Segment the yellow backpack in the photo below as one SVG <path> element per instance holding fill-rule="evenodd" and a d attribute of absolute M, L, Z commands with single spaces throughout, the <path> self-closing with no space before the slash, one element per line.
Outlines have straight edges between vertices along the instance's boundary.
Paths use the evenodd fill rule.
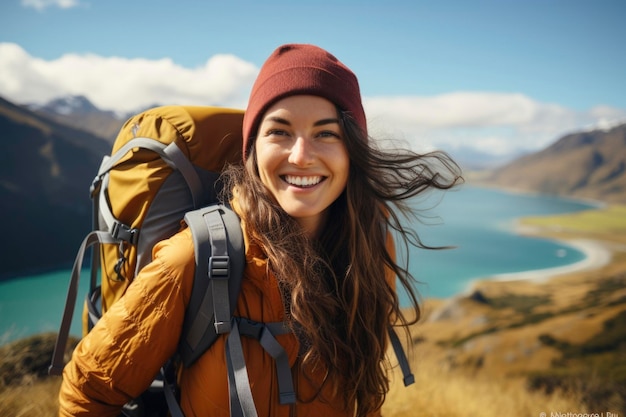
<path fill-rule="evenodd" d="M 111 156 L 105 156 L 90 189 L 93 206 L 93 228 L 80 247 L 73 268 L 64 312 L 50 373 L 60 374 L 64 365 L 63 356 L 69 333 L 85 251 L 93 246 L 90 270 L 91 274 L 90 285 L 83 315 L 83 336 L 87 333 L 95 323 L 124 293 L 140 270 L 151 261 L 152 246 L 159 241 L 170 237 L 180 230 L 185 215 L 195 209 L 217 207 L 221 217 L 227 216 L 227 225 L 235 221 L 238 228 L 238 220 L 227 207 L 215 206 L 220 189 L 219 176 L 225 165 L 241 163 L 243 110 L 196 106 L 164 106 L 154 108 L 133 116 L 124 124 L 113 145 Z M 198 263 L 197 274 L 206 273 L 207 268 Z M 230 263 L 235 266 L 243 263 L 242 259 Z M 231 285 L 239 285 L 234 279 Z"/>

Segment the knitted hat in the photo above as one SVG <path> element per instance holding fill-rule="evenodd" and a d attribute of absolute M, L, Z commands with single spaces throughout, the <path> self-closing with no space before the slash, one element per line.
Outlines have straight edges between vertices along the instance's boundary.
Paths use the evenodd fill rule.
<path fill-rule="evenodd" d="M 365 112 L 362 105 L 358 81 L 353 72 L 330 53 L 316 46 L 303 44 L 289 44 L 278 47 L 263 65 L 253 86 L 248 105 L 243 121 L 243 158 L 247 158 L 249 148 L 252 144 L 251 138 L 256 136 L 261 119 L 266 110 L 274 103 L 288 96 L 303 94 L 319 96 L 328 99 L 344 111 L 348 111 L 363 131 L 367 133 Z"/>

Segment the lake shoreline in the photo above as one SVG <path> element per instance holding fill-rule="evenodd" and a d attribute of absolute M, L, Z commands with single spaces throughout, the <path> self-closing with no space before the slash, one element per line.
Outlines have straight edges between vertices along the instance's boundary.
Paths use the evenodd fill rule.
<path fill-rule="evenodd" d="M 476 279 L 469 283 L 467 289 L 453 298 L 459 298 L 470 295 L 482 287 L 492 285 L 510 285 L 512 290 L 516 283 L 535 283 L 539 284 L 556 281 L 565 282 L 593 274 L 600 275 L 605 275 L 613 271 L 626 271 L 626 238 L 621 236 L 618 230 L 624 226 L 617 225 L 600 227 L 599 221 L 595 228 L 582 230 L 564 227 L 557 224 L 543 225 L 529 224 L 524 218 L 520 218 L 515 225 L 514 232 L 520 236 L 541 237 L 557 241 L 583 253 L 585 258 L 577 262 L 561 266 L 555 267 L 492 275 Z M 611 209 L 619 208 L 623 209 L 623 205 L 612 205 L 606 204 L 588 211 L 596 214 L 600 217 L 609 215 Z M 559 216 L 545 216 L 545 218 L 559 218 Z"/>
<path fill-rule="evenodd" d="M 541 282 L 545 281 L 554 277 L 566 274 L 583 272 L 598 269 L 610 263 L 613 257 L 613 251 L 609 250 L 602 241 L 580 238 L 574 239 L 559 239 L 560 242 L 577 250 L 584 254 L 584 258 L 577 262 L 561 266 L 532 270 L 498 274 L 485 278 L 500 281 L 529 280 Z M 541 232 L 537 232 L 534 236 L 541 236 Z"/>

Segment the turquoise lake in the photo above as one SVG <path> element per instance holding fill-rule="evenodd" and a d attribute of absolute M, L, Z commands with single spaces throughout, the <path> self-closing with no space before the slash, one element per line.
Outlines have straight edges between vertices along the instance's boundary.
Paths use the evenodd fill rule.
<path fill-rule="evenodd" d="M 423 297 L 450 297 L 466 289 L 473 280 L 498 274 L 548 268 L 570 264 L 584 259 L 585 255 L 576 249 L 559 242 L 545 239 L 524 237 L 515 233 L 515 221 L 521 217 L 574 212 L 596 207 L 590 203 L 560 198 L 511 193 L 498 190 L 465 186 L 458 190 L 415 202 L 419 207 L 424 209 L 422 221 L 415 226 L 421 239 L 430 246 L 454 246 L 454 249 L 436 251 L 411 248 L 409 253 L 410 269 L 420 283 L 417 288 Z M 0 344 L 40 332 L 57 331 L 63 312 L 70 270 L 59 271 L 0 282 Z M 71 334 L 81 335 L 80 318 L 88 277 L 84 274 L 80 288 Z"/>

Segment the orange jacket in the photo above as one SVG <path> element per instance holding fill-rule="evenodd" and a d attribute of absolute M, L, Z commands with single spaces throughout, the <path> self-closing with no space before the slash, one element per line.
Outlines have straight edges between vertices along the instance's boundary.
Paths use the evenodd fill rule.
<path fill-rule="evenodd" d="M 180 335 L 186 307 L 189 301 L 194 277 L 194 253 L 190 230 L 185 229 L 170 239 L 159 243 L 154 250 L 154 261 L 143 269 L 122 298 L 111 307 L 95 327 L 76 347 L 72 359 L 65 368 L 60 395 L 60 416 L 117 416 L 122 405 L 141 394 L 151 383 L 162 364 L 175 353 Z M 305 401 L 315 397 L 316 389 L 303 373 L 298 361 L 299 343 L 293 334 L 276 336 L 288 355 L 293 374 L 298 401 L 295 405 L 279 405 L 276 373 L 273 360 L 263 349 L 258 341 L 243 337 L 242 341 L 252 392 L 259 416 L 285 417 L 290 416 L 352 416 L 354 411 L 338 409 L 332 406 L 343 403 L 326 390 L 314 401 Z M 225 337 L 221 336 L 190 368 L 181 370 L 180 379 L 181 405 L 186 417 L 197 417 L 229 416 L 229 398 L 227 372 L 225 358 Z M 235 314 L 260 322 L 284 321 L 284 309 L 277 281 L 268 271 L 266 258 L 258 246 L 249 244 L 245 237 L 247 266 L 245 270 Z M 321 375 L 313 375 L 313 379 L 320 379 Z M 394 244 L 389 237 L 390 249 Z"/>

